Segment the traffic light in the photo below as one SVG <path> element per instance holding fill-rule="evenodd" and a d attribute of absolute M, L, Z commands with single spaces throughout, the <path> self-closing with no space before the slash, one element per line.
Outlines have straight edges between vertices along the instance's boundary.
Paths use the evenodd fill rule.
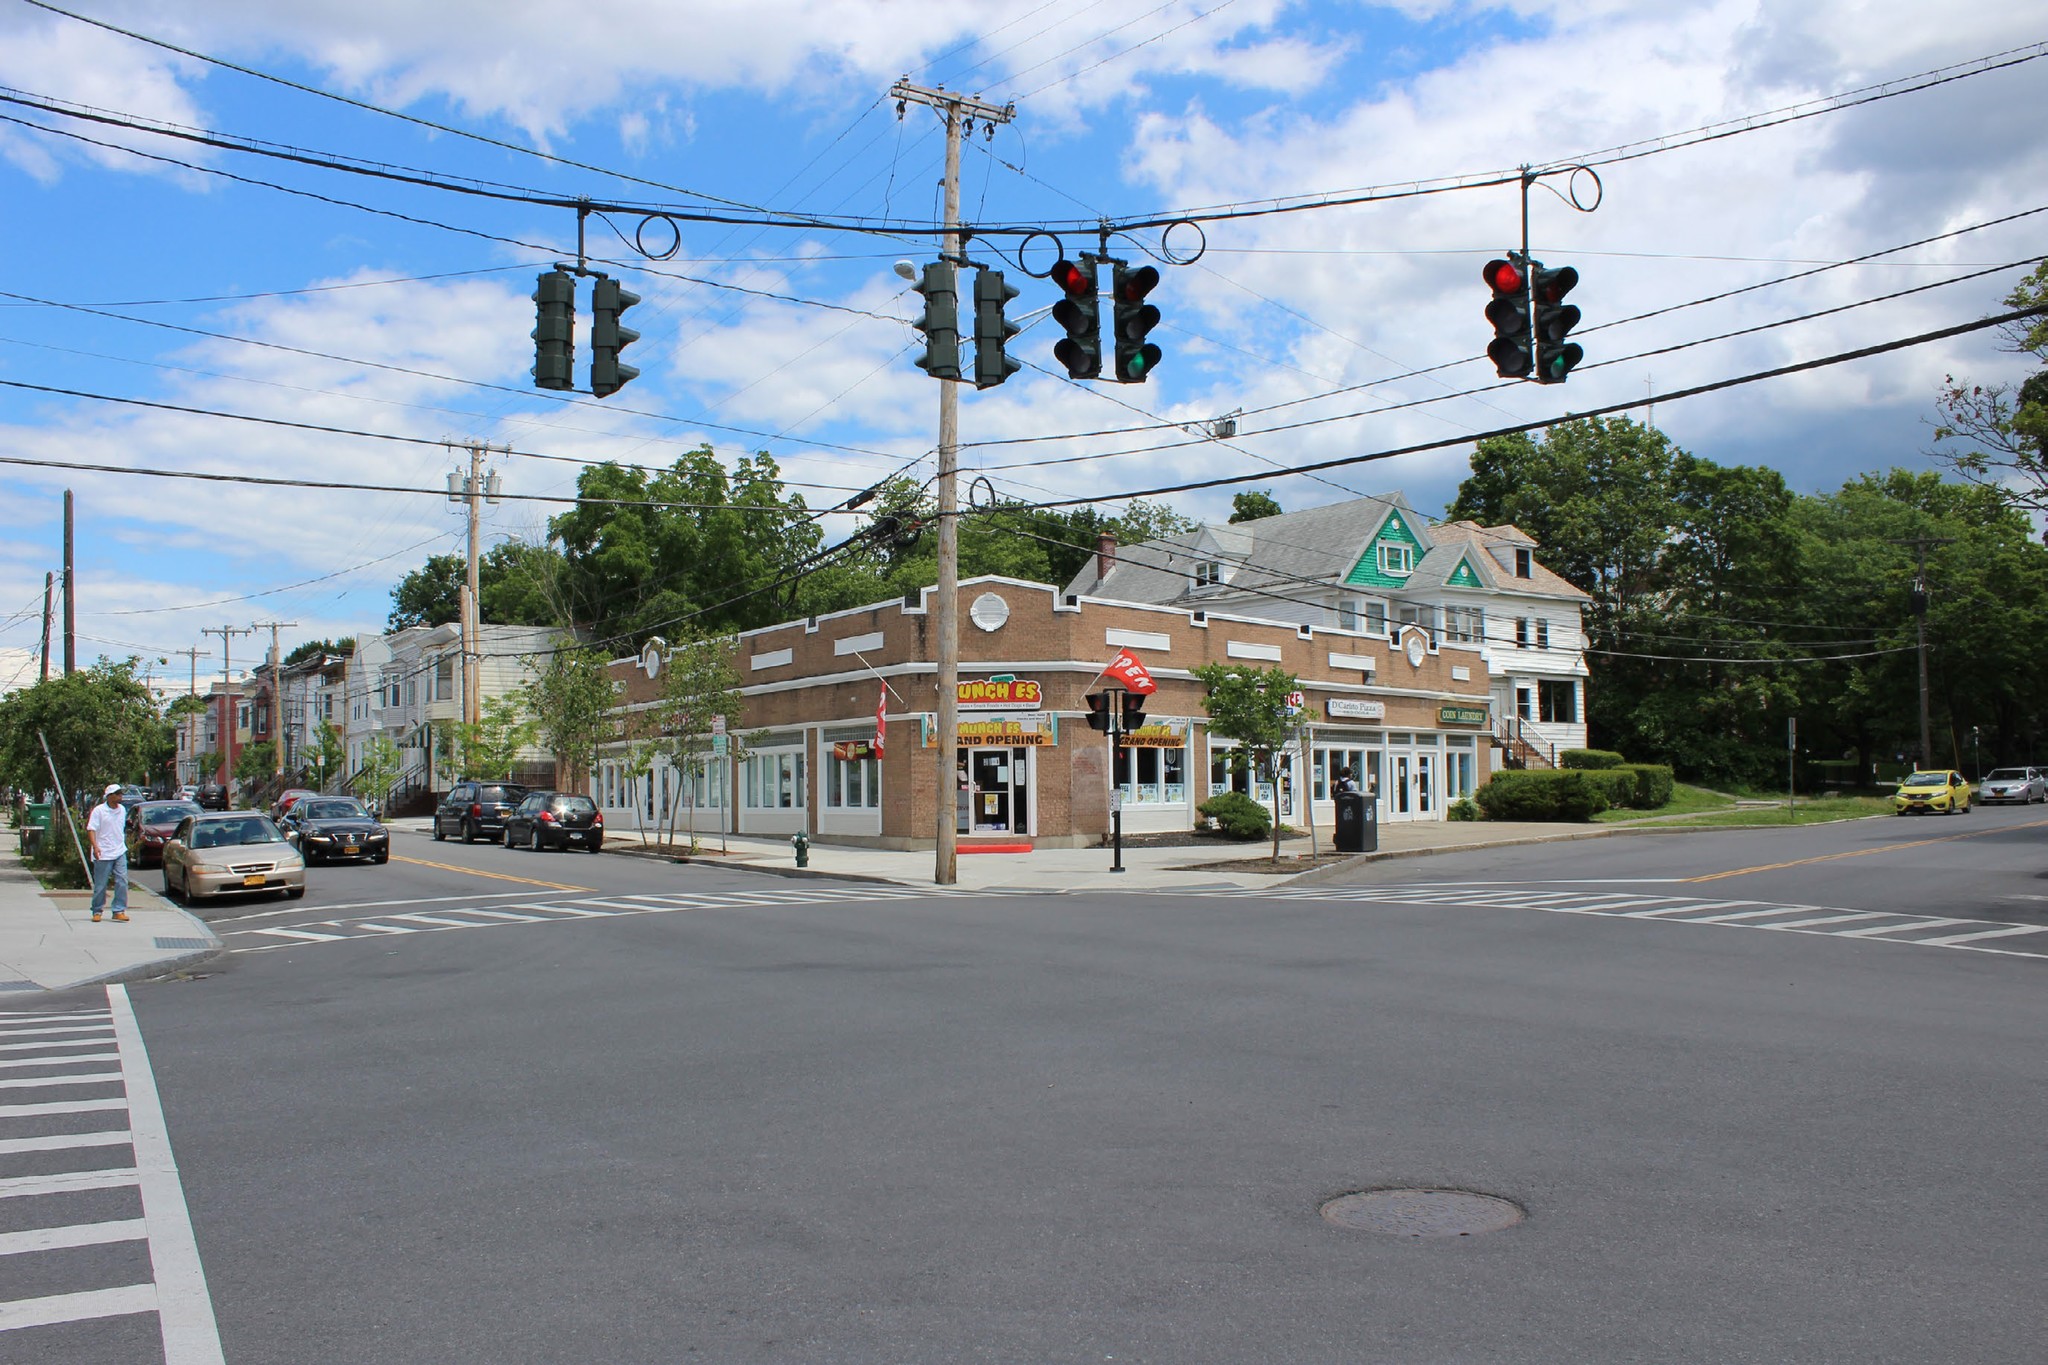
<path fill-rule="evenodd" d="M 1529 281 L 1523 258 L 1513 254 L 1510 259 L 1493 259 L 1483 267 L 1483 278 L 1492 291 L 1492 297 L 1485 310 L 1486 319 L 1493 325 L 1495 337 L 1486 351 L 1501 378 L 1523 378 L 1530 374 L 1534 362 L 1529 333 Z"/>
<path fill-rule="evenodd" d="M 537 387 L 552 390 L 573 390 L 573 343 L 575 312 L 575 282 L 572 274 L 559 270 L 550 270 L 539 275 L 536 289 L 531 297 L 537 304 L 537 324 L 530 336 L 536 343 L 536 361 L 531 371 Z"/>
<path fill-rule="evenodd" d="M 975 383 L 978 390 L 999 385 L 1011 374 L 1021 368 L 1021 362 L 1007 355 L 1005 348 L 1008 339 L 1022 330 L 1016 325 L 1008 322 L 1004 314 L 1006 303 L 1019 295 L 1019 290 L 1006 284 L 1001 271 L 979 269 L 975 275 Z"/>
<path fill-rule="evenodd" d="M 1127 734 L 1139 729 L 1144 723 L 1144 708 L 1147 695 L 1128 691 L 1122 694 L 1122 731 Z"/>
<path fill-rule="evenodd" d="M 951 262 L 942 260 L 927 264 L 913 289 L 925 298 L 924 312 L 914 325 L 925 334 L 926 351 L 914 363 L 936 379 L 961 380 L 960 348 L 957 287 L 957 267 Z"/>
<path fill-rule="evenodd" d="M 1160 347 L 1145 342 L 1145 337 L 1160 320 L 1160 309 L 1144 302 L 1146 296 L 1160 281 L 1159 271 L 1150 265 L 1134 269 L 1118 262 L 1114 267 L 1112 285 L 1115 344 L 1115 375 L 1120 383 L 1143 383 L 1162 358 Z"/>
<path fill-rule="evenodd" d="M 639 339 L 641 333 L 621 325 L 620 318 L 624 311 L 641 301 L 640 296 L 624 289 L 617 280 L 599 277 L 593 286 L 591 343 L 592 347 L 591 392 L 598 397 L 608 396 L 641 373 L 637 368 L 620 363 L 619 354 L 624 347 Z"/>
<path fill-rule="evenodd" d="M 1532 288 L 1534 293 L 1536 379 L 1542 383 L 1562 383 L 1583 357 L 1583 347 L 1566 341 L 1566 335 L 1582 320 L 1579 307 L 1563 303 L 1563 299 L 1578 283 L 1578 273 L 1572 266 L 1551 270 L 1532 262 Z"/>
<path fill-rule="evenodd" d="M 1050 277 L 1062 291 L 1063 297 L 1052 306 L 1052 316 L 1067 334 L 1055 347 L 1055 357 L 1065 366 L 1070 379 L 1090 379 L 1100 377 L 1102 365 L 1099 300 L 1097 296 L 1096 261 L 1085 256 L 1079 263 L 1062 259 L 1053 266 Z"/>
<path fill-rule="evenodd" d="M 1110 728 L 1109 694 L 1105 692 L 1085 694 L 1084 699 L 1088 708 L 1087 724 L 1090 729 L 1100 732 L 1108 732 Z"/>

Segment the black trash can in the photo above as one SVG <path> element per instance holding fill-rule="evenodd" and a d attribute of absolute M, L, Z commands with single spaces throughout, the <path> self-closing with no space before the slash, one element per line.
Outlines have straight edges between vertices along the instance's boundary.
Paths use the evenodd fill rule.
<path fill-rule="evenodd" d="M 1359 792 L 1339 793 L 1336 798 L 1335 850 L 1340 853 L 1367 853 L 1377 851 L 1377 828 L 1375 803 L 1368 795 Z"/>

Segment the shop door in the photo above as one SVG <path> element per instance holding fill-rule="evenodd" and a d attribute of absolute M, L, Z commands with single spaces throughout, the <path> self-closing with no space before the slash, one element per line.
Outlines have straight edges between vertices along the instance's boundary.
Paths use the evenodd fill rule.
<path fill-rule="evenodd" d="M 1392 756 L 1392 807 L 1390 814 L 1393 819 L 1407 819 L 1412 817 L 1414 794 L 1412 786 L 1413 780 L 1413 757 L 1407 753 L 1398 753 Z"/>
<path fill-rule="evenodd" d="M 962 751 L 968 775 L 967 798 L 960 828 L 961 833 L 1023 833 L 1029 830 L 1028 750 L 982 748 Z"/>
<path fill-rule="evenodd" d="M 1430 818 L 1435 810 L 1438 797 L 1435 787 L 1436 767 L 1436 755 L 1419 753 L 1415 756 L 1416 812 L 1420 818 Z"/>

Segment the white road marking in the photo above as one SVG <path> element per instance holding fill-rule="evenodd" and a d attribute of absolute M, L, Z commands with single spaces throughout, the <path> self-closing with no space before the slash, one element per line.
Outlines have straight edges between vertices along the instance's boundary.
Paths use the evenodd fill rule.
<path fill-rule="evenodd" d="M 464 908 L 462 914 L 509 922 L 539 922 L 547 917 L 505 911 L 479 908 Z"/>
<path fill-rule="evenodd" d="M 480 927 L 476 921 L 439 917 L 423 914 L 414 913 L 386 916 L 382 918 L 409 921 L 444 929 L 474 927 Z"/>
<path fill-rule="evenodd" d="M 2048 926 L 2011 926 L 1936 938 L 1914 940 L 1919 943 L 1941 946 L 1964 944 L 1979 940 L 2025 934 L 2048 932 Z"/>
<path fill-rule="evenodd" d="M 82 1024 L 68 1027 L 46 1028 L 0 1028 L 0 1037 L 18 1038 L 45 1035 L 76 1034 L 103 1035 L 110 1031 L 106 1028 Z"/>
<path fill-rule="evenodd" d="M 108 1002 L 124 1061 L 135 1161 L 156 1285 L 153 1292 L 160 1323 L 165 1365 L 224 1365 L 214 1313 L 147 1052 L 124 986 L 108 986 Z"/>
<path fill-rule="evenodd" d="M 42 1228 L 0 1234 L 0 1255 L 21 1254 L 145 1239 L 147 1235 L 146 1223 L 139 1218 L 88 1224 Z"/>
<path fill-rule="evenodd" d="M 236 932 L 269 935 L 299 941 L 324 942 L 336 940 L 345 936 L 332 934 L 318 933 L 291 928 L 273 927 Z"/>
<path fill-rule="evenodd" d="M 405 898 L 324 905 L 313 907 L 325 911 L 332 911 L 465 901 L 532 898 L 532 891 Z M 242 916 L 209 921 L 214 924 L 238 923 L 249 920 L 303 912 L 309 907 L 293 906 Z"/>
<path fill-rule="evenodd" d="M 0 1070 L 39 1067 L 90 1061 L 118 1061 L 118 1052 L 98 1052 L 94 1053 L 76 1053 L 53 1056 L 0 1060 Z"/>
<path fill-rule="evenodd" d="M 0 1303 L 0 1331 L 13 1330 L 153 1311 L 159 1309 L 159 1295 L 154 1284 L 142 1284 L 94 1290 Z M 195 1361 L 202 1357 L 184 1357 Z M 167 1365 L 173 1360 L 167 1355 Z"/>
<path fill-rule="evenodd" d="M 387 925 L 371 921 L 361 921 L 354 926 L 358 929 L 370 932 L 386 934 L 410 934 L 420 932 L 419 930 L 405 926 Z"/>
<path fill-rule="evenodd" d="M 121 1074 L 118 1070 L 79 1073 L 62 1076 L 38 1077 L 23 1077 L 0 1079 L 0 1090 L 117 1083 L 121 1080 Z"/>
<path fill-rule="evenodd" d="M 137 1184 L 137 1170 L 131 1166 L 0 1179 L 0 1198 L 33 1197 L 48 1194 L 121 1187 Z"/>
<path fill-rule="evenodd" d="M 61 1041 L 0 1045 L 0 1052 L 46 1051 L 63 1048 L 85 1046 L 105 1046 L 111 1039 L 78 1038 Z M 101 1029 L 102 1034 L 110 1031 Z"/>
<path fill-rule="evenodd" d="M 23 1011 L 0 1013 L 0 1027 L 5 1027 L 9 1021 L 61 1022 L 82 1021 L 89 1021 L 104 1025 L 108 1016 L 101 1013 L 78 1013 L 54 1014 Z"/>
<path fill-rule="evenodd" d="M 48 1151 L 97 1146 L 127 1145 L 131 1139 L 129 1131 L 125 1128 L 87 1132 L 50 1134 L 19 1138 L 0 1139 L 0 1154 L 11 1154 L 35 1151 Z"/>
<path fill-rule="evenodd" d="M 1846 923 L 1877 918 L 1894 918 L 1880 912 L 1848 912 L 1825 916 L 1818 918 L 1776 923 L 1759 927 L 1774 929 L 1805 929 L 1840 923 Z"/>
<path fill-rule="evenodd" d="M 1908 917 L 1895 916 L 1895 918 L 1905 918 L 1906 922 L 1888 925 L 1867 926 L 1854 929 L 1836 931 L 1838 936 L 1852 938 L 1885 933 L 1964 924 L 1972 921 L 1940 918 L 1912 919 Z"/>
<path fill-rule="evenodd" d="M 121 1110 L 127 1108 L 127 1100 L 119 1098 L 110 1098 L 33 1104 L 11 1105 L 0 1105 L 0 1118 L 8 1118 Z"/>

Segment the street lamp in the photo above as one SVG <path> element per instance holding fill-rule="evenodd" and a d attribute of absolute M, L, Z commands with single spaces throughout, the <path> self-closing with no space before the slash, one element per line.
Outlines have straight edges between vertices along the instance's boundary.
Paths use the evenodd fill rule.
<path fill-rule="evenodd" d="M 1980 727 L 1972 725 L 1974 781 L 1981 783 L 1982 779 L 1981 750 L 1980 743 Z"/>

